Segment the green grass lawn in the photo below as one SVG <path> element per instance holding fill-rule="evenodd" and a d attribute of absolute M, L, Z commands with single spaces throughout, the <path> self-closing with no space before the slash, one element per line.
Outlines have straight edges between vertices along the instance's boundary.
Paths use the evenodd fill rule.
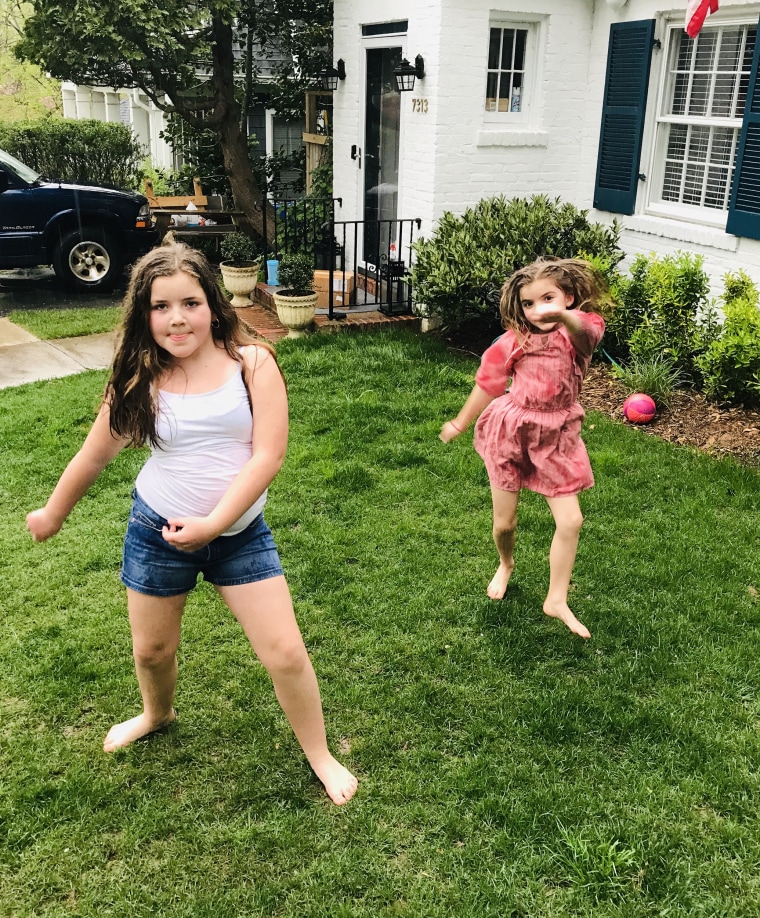
<path fill-rule="evenodd" d="M 484 590 L 495 568 L 487 478 L 468 434 L 446 447 L 436 433 L 470 390 L 475 364 L 428 339 L 396 334 L 320 336 L 278 346 L 290 387 L 292 430 L 287 462 L 271 490 L 267 510 L 322 688 L 329 739 L 361 780 L 357 797 L 344 809 L 330 805 L 308 768 L 244 637 L 211 589 L 202 584 L 188 602 L 180 653 L 179 722 L 166 733 L 107 757 L 100 750 L 108 726 L 135 713 L 138 705 L 119 562 L 130 491 L 144 453 L 126 451 L 108 469 L 53 541 L 35 545 L 24 531 L 24 513 L 42 502 L 89 427 L 105 377 L 97 371 L 1 392 L 0 434 L 4 448 L 0 474 L 0 916 L 163 916 L 328 918 L 517 916 L 757 916 L 760 893 L 760 576 L 758 564 L 760 471 L 677 448 L 594 413 L 584 429 L 598 484 L 581 498 L 585 516 L 571 602 L 594 636 L 585 643 L 542 614 L 552 522 L 544 500 L 527 493 L 521 503 L 516 569 L 505 601 L 489 602 Z"/>
<path fill-rule="evenodd" d="M 41 340 L 55 339 L 103 333 L 114 330 L 120 321 L 122 312 L 121 307 L 109 307 L 91 308 L 84 307 L 80 308 L 61 309 L 15 310 L 10 312 L 8 317 L 13 323 L 22 327 Z"/>

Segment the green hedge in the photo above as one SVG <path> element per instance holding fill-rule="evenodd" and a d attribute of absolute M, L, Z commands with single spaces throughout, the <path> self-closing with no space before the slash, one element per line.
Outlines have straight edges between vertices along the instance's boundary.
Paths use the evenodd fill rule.
<path fill-rule="evenodd" d="M 412 280 L 416 302 L 426 306 L 432 315 L 439 317 L 446 328 L 456 328 L 474 319 L 485 327 L 500 328 L 499 308 L 493 294 L 515 270 L 542 256 L 593 258 L 600 267 L 605 266 L 610 270 L 624 257 L 618 245 L 619 227 L 616 222 L 610 226 L 589 222 L 586 211 L 540 194 L 528 199 L 497 197 L 484 199 L 458 217 L 447 211 L 441 218 L 432 236 L 416 243 Z"/>
<path fill-rule="evenodd" d="M 35 121 L 0 124 L 0 147 L 46 177 L 68 182 L 138 190 L 141 180 L 141 165 L 146 152 L 137 141 L 129 127 L 121 124 L 84 120 L 43 118 Z"/>

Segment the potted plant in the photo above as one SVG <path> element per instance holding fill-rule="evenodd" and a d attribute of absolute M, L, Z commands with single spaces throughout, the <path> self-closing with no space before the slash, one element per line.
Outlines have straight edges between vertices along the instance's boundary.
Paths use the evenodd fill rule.
<path fill-rule="evenodd" d="M 256 287 L 257 283 L 260 264 L 256 257 L 255 242 L 248 236 L 239 232 L 235 232 L 223 237 L 220 247 L 223 260 L 219 263 L 225 288 L 232 294 L 231 304 L 235 307 L 248 307 L 252 305 L 251 294 Z"/>
<path fill-rule="evenodd" d="M 281 286 L 273 295 L 280 322 L 289 329 L 288 337 L 302 337 L 312 323 L 315 315 L 319 295 L 314 290 L 314 270 L 312 259 L 302 254 L 283 255 L 279 267 L 279 281 Z"/>

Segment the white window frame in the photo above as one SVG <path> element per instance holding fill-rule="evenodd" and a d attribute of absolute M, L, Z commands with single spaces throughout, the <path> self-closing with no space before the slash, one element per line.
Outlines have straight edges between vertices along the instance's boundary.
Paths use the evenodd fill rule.
<path fill-rule="evenodd" d="M 653 131 L 654 132 L 649 169 L 649 194 L 646 210 L 648 214 L 725 229 L 728 212 L 728 198 L 736 164 L 736 157 L 743 119 L 743 115 L 733 118 L 712 116 L 670 115 L 674 90 L 672 68 L 676 53 L 675 48 L 678 35 L 683 33 L 683 21 L 680 17 L 666 22 L 663 58 L 658 78 L 659 87 Z M 669 134 L 668 128 L 670 124 L 724 128 L 730 128 L 736 132 L 732 150 L 733 162 L 729 176 L 725 209 L 664 200 L 662 196 Z M 701 33 L 734 28 L 745 28 L 751 31 L 757 26 L 757 6 L 752 6 L 752 12 L 747 11 L 744 15 L 721 18 L 713 16 L 705 23 Z"/>
<path fill-rule="evenodd" d="M 483 123 L 489 127 L 512 127 L 523 129 L 536 123 L 538 92 L 542 77 L 541 72 L 543 59 L 544 27 L 545 16 L 525 16 L 521 14 L 519 19 L 507 18 L 502 14 L 492 14 L 489 19 L 484 49 L 483 68 L 483 92 L 481 104 L 483 112 Z M 489 63 L 490 38 L 492 29 L 505 29 L 522 30 L 526 32 L 525 53 L 523 72 L 524 82 L 521 91 L 519 112 L 508 111 L 504 112 L 486 110 L 486 104 L 488 87 Z"/>

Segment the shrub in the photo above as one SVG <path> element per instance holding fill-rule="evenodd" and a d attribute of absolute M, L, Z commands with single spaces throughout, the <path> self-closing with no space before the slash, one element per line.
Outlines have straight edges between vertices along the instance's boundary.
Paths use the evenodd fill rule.
<path fill-rule="evenodd" d="M 314 285 L 314 269 L 312 261 L 307 255 L 299 254 L 284 255 L 279 266 L 279 282 L 282 287 L 295 292 L 305 294 L 313 291 Z"/>
<path fill-rule="evenodd" d="M 515 270 L 543 255 L 562 257 L 589 256 L 599 258 L 612 269 L 624 256 L 618 245 L 619 229 L 617 221 L 610 226 L 592 223 L 587 218 L 587 211 L 580 211 L 572 205 L 538 195 L 528 199 L 518 198 L 509 200 L 502 196 L 482 200 L 459 217 L 446 211 L 430 239 L 423 239 L 416 242 L 412 279 L 416 301 L 426 305 L 432 315 L 439 316 L 446 328 L 455 328 L 474 318 L 485 326 L 500 327 L 498 300 L 492 295 Z"/>
<path fill-rule="evenodd" d="M 725 279 L 725 289 L 723 297 L 725 319 L 718 336 L 698 359 L 704 382 L 704 390 L 707 397 L 728 404 L 743 404 L 748 407 L 760 407 L 760 316 L 758 291 L 750 279 L 742 270 L 736 275 L 727 275 Z"/>
<path fill-rule="evenodd" d="M 46 177 L 67 182 L 119 188 L 138 189 L 142 174 L 140 165 L 145 154 L 129 127 L 121 124 L 100 122 L 95 120 L 55 119 L 41 119 L 36 121 L 18 122 L 0 126 L 0 147 Z"/>
<path fill-rule="evenodd" d="M 667 356 L 676 368 L 693 377 L 699 373 L 696 359 L 707 347 L 716 334 L 717 324 L 707 298 L 709 286 L 700 256 L 679 252 L 665 257 L 638 255 L 634 261 L 629 277 L 617 276 L 612 282 L 612 293 L 617 305 L 607 321 L 605 348 L 620 360 L 635 358 L 646 362 L 659 355 Z"/>
<path fill-rule="evenodd" d="M 257 260 L 257 253 L 255 241 L 245 234 L 237 232 L 224 236 L 220 244 L 220 250 L 223 260 L 236 264 L 252 263 Z"/>

